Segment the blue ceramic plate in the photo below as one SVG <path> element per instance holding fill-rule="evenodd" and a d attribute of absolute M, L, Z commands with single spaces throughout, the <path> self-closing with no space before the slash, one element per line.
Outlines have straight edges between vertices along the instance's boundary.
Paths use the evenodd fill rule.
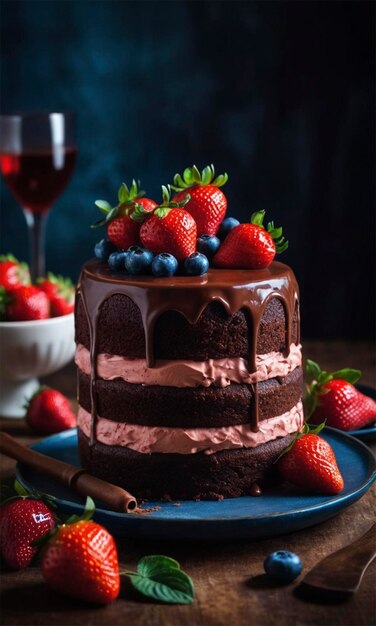
<path fill-rule="evenodd" d="M 147 507 L 160 506 L 159 510 L 146 514 L 122 514 L 110 511 L 98 501 L 94 519 L 105 526 L 115 535 L 135 538 L 185 540 L 223 540 L 230 541 L 274 536 L 295 531 L 323 522 L 358 500 L 370 487 L 376 476 L 375 459 L 370 450 L 361 442 L 335 429 L 326 428 L 323 435 L 333 447 L 345 482 L 344 492 L 336 496 L 326 496 L 306 494 L 286 484 L 274 489 L 266 490 L 261 497 L 246 497 L 206 502 L 182 501 L 178 506 L 174 503 L 149 502 Z M 56 497 L 61 511 L 65 513 L 81 513 L 83 509 L 83 498 L 45 476 L 23 465 L 18 465 L 16 471 L 17 478 L 26 488 L 34 487 L 40 491 Z M 70 430 L 45 439 L 33 446 L 34 450 L 79 466 L 76 430 Z"/>
<path fill-rule="evenodd" d="M 360 429 L 356 430 L 349 431 L 349 434 L 360 439 L 364 441 L 372 441 L 376 439 L 376 421 L 374 423 Z M 364 394 L 367 395 L 376 401 L 376 390 L 373 388 L 359 384 L 355 385 L 359 391 Z"/>

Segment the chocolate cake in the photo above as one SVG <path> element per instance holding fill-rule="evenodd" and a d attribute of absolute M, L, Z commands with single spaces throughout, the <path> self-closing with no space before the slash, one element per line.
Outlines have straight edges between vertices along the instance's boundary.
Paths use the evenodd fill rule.
<path fill-rule="evenodd" d="M 292 270 L 278 261 L 263 270 L 211 269 L 202 276 L 177 276 L 158 278 L 149 275 L 133 276 L 111 271 L 107 264 L 95 260 L 87 263 L 82 271 L 77 291 L 76 308 L 76 330 L 79 410 L 78 421 L 79 447 L 82 465 L 95 475 L 124 487 L 140 499 L 216 499 L 249 495 L 253 485 L 266 480 L 276 459 L 303 424 L 301 350 L 299 339 L 299 315 L 298 286 Z"/>

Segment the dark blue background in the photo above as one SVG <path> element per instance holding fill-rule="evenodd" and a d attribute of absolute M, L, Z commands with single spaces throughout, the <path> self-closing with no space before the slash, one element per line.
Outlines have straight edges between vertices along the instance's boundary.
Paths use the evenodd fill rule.
<path fill-rule="evenodd" d="M 118 183 L 140 177 L 150 196 L 159 198 L 160 184 L 170 182 L 174 173 L 195 162 L 201 167 L 213 161 L 219 171 L 229 171 L 229 182 L 225 188 L 229 201 L 229 213 L 246 220 L 254 209 L 265 208 L 268 216 L 284 226 L 291 248 L 280 258 L 293 266 L 301 286 L 304 336 L 369 338 L 373 333 L 374 307 L 374 52 L 374 4 L 366 2 L 69 2 L 6 2 L 2 3 L 2 39 L 1 110 L 7 112 L 20 109 L 72 109 L 77 113 L 79 158 L 72 182 L 51 213 L 48 225 L 47 253 L 48 269 L 77 278 L 80 266 L 92 253 L 92 247 L 99 234 L 88 227 L 98 216 L 93 200 L 103 198 L 115 202 Z M 26 226 L 21 212 L 3 184 L 1 195 L 2 221 L 2 249 L 27 259 Z"/>

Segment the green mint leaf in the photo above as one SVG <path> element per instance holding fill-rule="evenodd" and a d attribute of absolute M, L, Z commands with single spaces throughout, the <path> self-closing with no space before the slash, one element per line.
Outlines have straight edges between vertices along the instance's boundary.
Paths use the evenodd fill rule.
<path fill-rule="evenodd" d="M 361 370 L 359 370 L 348 368 L 343 368 L 343 369 L 336 371 L 331 374 L 332 378 L 346 381 L 352 384 L 355 384 L 360 378 L 362 373 Z"/>
<path fill-rule="evenodd" d="M 184 572 L 174 567 L 162 567 L 157 570 L 155 570 L 152 577 L 146 577 L 139 575 L 130 575 L 131 583 L 136 590 L 146 596 L 165 603 L 178 604 L 192 604 L 194 597 L 194 587 L 191 578 Z"/>
<path fill-rule="evenodd" d="M 162 555 L 151 555 L 142 558 L 139 562 L 137 568 L 137 573 L 142 576 L 151 577 L 161 568 L 167 568 L 180 569 L 180 564 L 175 560 L 169 557 Z"/>

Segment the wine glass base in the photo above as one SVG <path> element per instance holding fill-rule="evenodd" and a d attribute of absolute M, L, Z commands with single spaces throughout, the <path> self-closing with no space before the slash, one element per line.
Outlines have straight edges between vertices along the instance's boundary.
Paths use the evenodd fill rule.
<path fill-rule="evenodd" d="M 12 418 L 19 419 L 24 417 L 26 413 L 25 405 L 27 401 L 37 390 L 41 386 L 37 378 L 33 378 L 25 381 L 16 381 L 2 380 L 0 398 L 0 416 L 8 418 Z"/>

